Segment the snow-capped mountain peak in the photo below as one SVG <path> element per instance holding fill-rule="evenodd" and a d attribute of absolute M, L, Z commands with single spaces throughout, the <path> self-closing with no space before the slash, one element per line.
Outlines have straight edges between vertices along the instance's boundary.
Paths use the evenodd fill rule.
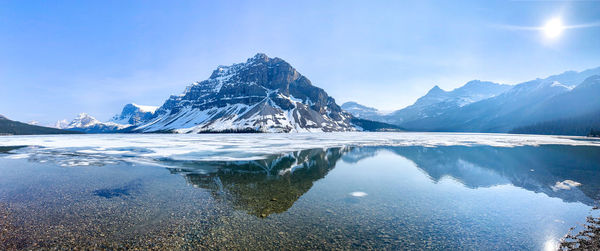
<path fill-rule="evenodd" d="M 139 105 L 134 103 L 131 103 L 124 106 L 121 113 L 116 115 L 108 121 L 118 124 L 127 125 L 137 125 L 146 121 L 152 118 L 155 112 L 159 108 L 156 106 Z"/>
<path fill-rule="evenodd" d="M 254 131 L 277 132 L 318 131 L 350 131 L 356 129 L 350 122 L 352 115 L 343 111 L 325 91 L 313 85 L 308 79 L 297 72 L 290 64 L 279 58 L 270 58 L 264 54 L 260 53 L 242 63 L 234 64 L 230 66 L 218 66 L 207 80 L 196 82 L 186 88 L 182 95 L 173 95 L 155 112 L 152 119 L 138 126 L 136 130 L 144 132 L 167 131 L 182 133 L 194 133 L 212 131 Z"/>
<path fill-rule="evenodd" d="M 86 113 L 79 113 L 77 117 L 68 124 L 67 128 L 78 128 L 89 127 L 98 124 L 102 123 L 95 118 L 91 116 Z"/>

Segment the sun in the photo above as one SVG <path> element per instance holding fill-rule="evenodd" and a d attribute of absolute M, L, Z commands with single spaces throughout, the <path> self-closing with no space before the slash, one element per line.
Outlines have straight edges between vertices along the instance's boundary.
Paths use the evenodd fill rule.
<path fill-rule="evenodd" d="M 542 29 L 546 37 L 551 38 L 555 38 L 561 35 L 561 34 L 565 28 L 560 18 L 555 18 L 548 20 Z"/>

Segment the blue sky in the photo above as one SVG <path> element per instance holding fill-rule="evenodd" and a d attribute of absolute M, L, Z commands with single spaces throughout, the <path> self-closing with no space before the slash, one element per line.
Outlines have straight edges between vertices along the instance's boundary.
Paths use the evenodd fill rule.
<path fill-rule="evenodd" d="M 560 17 L 566 26 L 600 22 L 600 1 L 294 1 L 0 1 L 0 113 L 12 119 L 24 121 L 36 120 L 46 123 L 65 118 L 70 119 L 80 112 L 87 112 L 101 120 L 107 120 L 127 103 L 133 102 L 146 105 L 160 105 L 170 94 L 180 94 L 191 82 L 207 79 L 215 67 L 244 61 L 258 52 L 285 59 L 316 85 L 324 89 L 340 103 L 351 100 L 386 110 L 398 109 L 410 104 L 436 84 L 447 91 L 474 79 L 488 80 L 512 84 L 569 70 L 581 70 L 600 66 L 600 26 L 565 30 L 559 38 L 548 39 L 538 30 L 505 28 L 509 26 L 526 27 L 540 26 L 553 17 Z"/>

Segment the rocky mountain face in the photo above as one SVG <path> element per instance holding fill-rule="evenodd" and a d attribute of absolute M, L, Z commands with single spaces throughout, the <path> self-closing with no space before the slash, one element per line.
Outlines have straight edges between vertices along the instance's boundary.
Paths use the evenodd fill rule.
<path fill-rule="evenodd" d="M 131 103 L 124 106 L 121 113 L 114 116 L 109 122 L 125 125 L 137 125 L 145 122 L 153 118 L 154 112 L 159 108 L 155 106 L 144 106 Z"/>
<path fill-rule="evenodd" d="M 138 126 L 133 130 L 139 132 L 167 132 L 188 133 L 240 131 L 247 132 L 312 132 L 353 131 L 357 129 L 351 124 L 352 115 L 342 110 L 336 103 L 323 89 L 313 86 L 310 81 L 295 70 L 290 64 L 279 58 L 271 58 L 259 53 L 245 62 L 228 66 L 219 66 L 207 80 L 191 84 L 181 95 L 171 96 L 155 113 L 149 121 Z"/>

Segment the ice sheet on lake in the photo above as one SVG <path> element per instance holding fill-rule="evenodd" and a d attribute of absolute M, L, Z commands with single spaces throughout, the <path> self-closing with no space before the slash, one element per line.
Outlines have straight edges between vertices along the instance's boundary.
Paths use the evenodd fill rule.
<path fill-rule="evenodd" d="M 458 133 L 378 133 L 353 132 L 349 133 L 302 133 L 280 134 L 188 134 L 184 135 L 172 134 L 114 134 L 68 135 L 20 136 L 0 136 L 0 146 L 30 146 L 12 151 L 21 157 L 25 155 L 32 157 L 41 156 L 62 156 L 61 158 L 73 156 L 69 161 L 75 165 L 80 165 L 99 162 L 136 161 L 150 162 L 163 159 L 190 161 L 210 161 L 252 160 L 261 159 L 273 154 L 278 154 L 307 149 L 352 146 L 422 146 L 429 147 L 459 145 L 465 146 L 484 145 L 499 147 L 532 146 L 555 144 L 560 145 L 575 145 L 600 146 L 600 142 L 583 137 L 528 135 L 492 134 Z M 9 154 L 3 158 L 11 158 Z"/>

